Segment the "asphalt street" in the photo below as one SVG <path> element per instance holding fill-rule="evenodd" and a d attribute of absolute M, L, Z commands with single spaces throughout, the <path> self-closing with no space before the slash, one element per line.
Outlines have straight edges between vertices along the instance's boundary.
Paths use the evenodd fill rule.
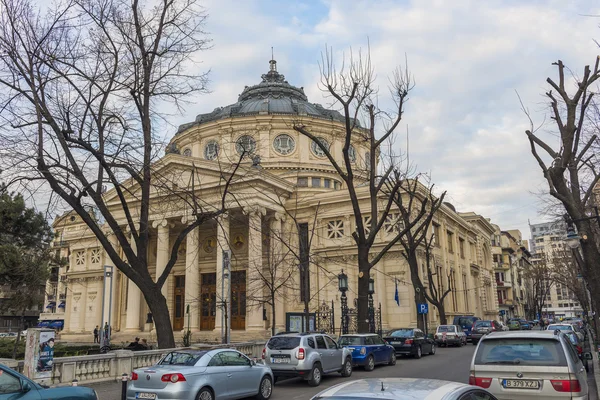
<path fill-rule="evenodd" d="M 309 387 L 306 382 L 299 379 L 290 379 L 278 382 L 275 386 L 271 400 L 298 400 L 309 399 L 315 394 L 326 388 L 350 379 L 381 377 L 408 377 L 441 379 L 467 383 L 470 365 L 475 346 L 469 344 L 463 347 L 437 348 L 434 356 L 427 355 L 418 360 L 410 358 L 399 358 L 396 366 L 377 366 L 373 372 L 366 372 L 360 368 L 356 368 L 350 378 L 344 378 L 337 374 L 324 377 L 320 387 Z M 88 386 L 95 388 L 101 400 L 120 400 L 121 383 L 111 382 Z"/>

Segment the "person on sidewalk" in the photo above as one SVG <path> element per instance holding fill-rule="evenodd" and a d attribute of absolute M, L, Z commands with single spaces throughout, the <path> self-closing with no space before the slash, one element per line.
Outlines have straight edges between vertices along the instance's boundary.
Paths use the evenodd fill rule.
<path fill-rule="evenodd" d="M 95 328 L 93 331 L 94 339 L 94 343 L 99 343 L 99 327 L 97 324 Z"/>

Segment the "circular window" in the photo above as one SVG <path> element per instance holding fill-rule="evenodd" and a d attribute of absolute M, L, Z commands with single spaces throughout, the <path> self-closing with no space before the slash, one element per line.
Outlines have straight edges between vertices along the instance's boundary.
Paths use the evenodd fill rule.
<path fill-rule="evenodd" d="M 217 158 L 219 150 L 219 146 L 217 142 L 213 140 L 210 140 L 206 145 L 204 152 L 205 159 L 209 160 L 213 160 Z"/>
<path fill-rule="evenodd" d="M 324 157 L 325 153 L 319 145 L 314 141 L 311 144 L 311 148 L 314 154 L 318 157 Z M 325 148 L 329 150 L 330 146 L 326 139 L 320 137 L 316 139 L 325 147 Z"/>
<path fill-rule="evenodd" d="M 351 162 L 354 163 L 356 162 L 356 151 L 355 149 L 351 144 L 348 149 L 348 155 Z"/>
<path fill-rule="evenodd" d="M 286 155 L 290 154 L 294 151 L 295 147 L 295 141 L 290 135 L 286 134 L 280 134 L 274 139 L 273 146 L 278 153 L 282 155 Z"/>
<path fill-rule="evenodd" d="M 183 152 L 183 156 L 190 157 L 192 154 L 192 150 L 189 148 L 185 148 Z"/>
<path fill-rule="evenodd" d="M 243 135 L 237 139 L 236 144 L 236 150 L 240 155 L 245 154 L 253 154 L 256 149 L 256 141 L 252 136 L 248 135 Z"/>

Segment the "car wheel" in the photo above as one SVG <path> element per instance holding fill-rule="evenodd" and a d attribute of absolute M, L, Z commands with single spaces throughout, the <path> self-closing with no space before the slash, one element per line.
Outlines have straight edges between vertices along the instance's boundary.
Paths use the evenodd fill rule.
<path fill-rule="evenodd" d="M 212 391 L 208 388 L 202 388 L 196 397 L 196 400 L 213 400 L 215 399 Z"/>
<path fill-rule="evenodd" d="M 350 377 L 352 374 L 352 363 L 350 358 L 347 358 L 344 363 L 343 367 L 342 368 L 341 375 L 344 377 Z"/>
<path fill-rule="evenodd" d="M 589 373 L 589 364 L 587 360 L 585 360 L 584 367 L 587 373 L 588 371 Z"/>
<path fill-rule="evenodd" d="M 259 391 L 256 397 L 256 399 L 261 400 L 267 400 L 271 397 L 273 388 L 273 384 L 270 377 L 266 374 L 262 379 L 259 386 Z"/>
<path fill-rule="evenodd" d="M 431 355 L 435 355 L 436 351 L 436 347 L 437 346 L 433 345 L 431 346 L 431 350 L 429 354 Z"/>
<path fill-rule="evenodd" d="M 311 370 L 308 382 L 309 385 L 315 387 L 320 385 L 322 377 L 322 369 L 320 364 L 316 363 Z"/>
<path fill-rule="evenodd" d="M 364 367 L 365 371 L 373 371 L 374 367 L 375 369 L 375 364 L 374 357 L 371 355 L 369 355 L 367 359 L 367 361 Z"/>
<path fill-rule="evenodd" d="M 420 359 L 422 356 L 422 350 L 421 346 L 418 346 L 417 349 L 416 353 L 414 357 L 416 359 Z"/>
<path fill-rule="evenodd" d="M 390 362 L 389 360 L 388 365 L 392 366 L 396 365 L 396 362 L 397 360 L 395 352 L 392 352 L 390 358 Z"/>

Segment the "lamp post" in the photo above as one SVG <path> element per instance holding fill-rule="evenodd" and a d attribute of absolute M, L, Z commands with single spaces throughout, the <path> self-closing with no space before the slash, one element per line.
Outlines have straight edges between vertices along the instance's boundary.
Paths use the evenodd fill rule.
<path fill-rule="evenodd" d="M 375 319 L 374 310 L 373 299 L 373 295 L 375 291 L 374 286 L 374 280 L 373 278 L 369 278 L 368 288 L 368 292 L 369 298 L 368 296 L 369 318 L 369 332 L 371 333 L 375 333 Z"/>
<path fill-rule="evenodd" d="M 348 289 L 348 276 L 344 273 L 342 268 L 340 275 L 339 273 L 338 278 L 338 287 L 341 294 L 341 310 L 342 322 L 341 324 L 342 334 L 347 334 L 349 329 L 348 313 L 348 309 L 346 293 Z"/>

